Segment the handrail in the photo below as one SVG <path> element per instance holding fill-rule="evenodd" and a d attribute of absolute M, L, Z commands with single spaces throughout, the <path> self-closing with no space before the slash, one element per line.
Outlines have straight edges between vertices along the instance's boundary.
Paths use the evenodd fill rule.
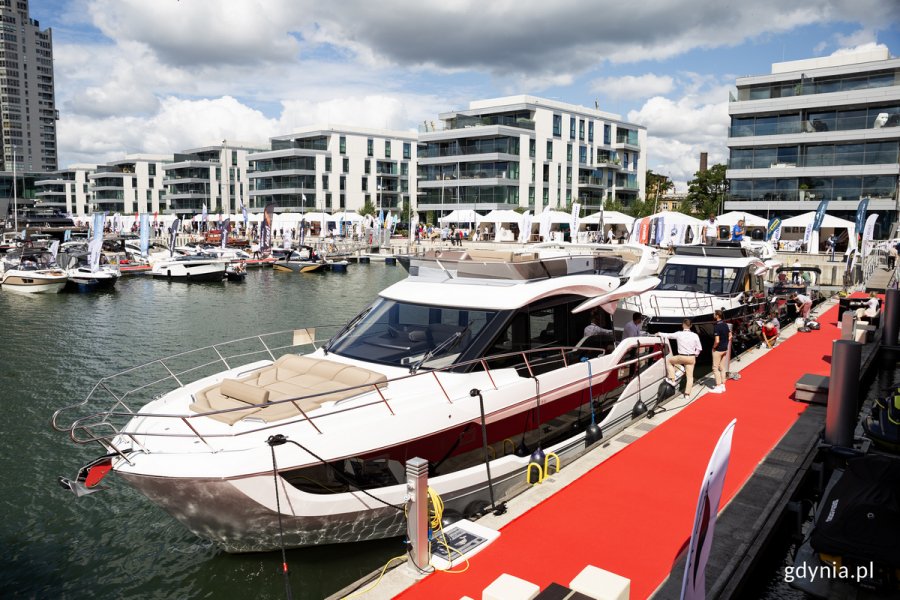
<path fill-rule="evenodd" d="M 437 377 L 437 373 L 459 371 L 474 366 L 479 366 L 484 370 L 494 387 L 498 389 L 487 362 L 519 357 L 521 362 L 502 368 L 515 369 L 527 365 L 530 375 L 533 362 L 528 360 L 529 355 L 553 356 L 559 351 L 560 357 L 551 360 L 560 361 L 567 367 L 566 353 L 574 351 L 602 351 L 602 348 L 551 346 L 494 355 L 470 360 L 413 374 L 404 374 L 381 383 L 350 386 L 339 391 L 360 390 L 362 394 L 366 388 L 373 388 L 378 395 L 378 399 L 331 411 L 325 415 L 310 416 L 301 408 L 299 418 L 272 424 L 268 423 L 240 432 L 201 435 L 189 422 L 194 419 L 243 410 L 247 408 L 235 408 L 191 414 L 175 414 L 157 413 L 145 415 L 154 419 L 179 419 L 190 429 L 192 433 L 140 432 L 126 430 L 127 421 L 118 429 L 112 419 L 127 419 L 129 423 L 137 414 L 104 385 L 102 389 L 107 389 L 116 400 L 111 410 L 90 414 L 74 420 L 68 427 L 61 427 L 57 419 L 62 411 L 87 404 L 97 390 L 101 388 L 100 383 L 115 376 L 101 380 L 81 403 L 57 410 L 52 417 L 52 426 L 59 431 L 68 432 L 71 439 L 78 444 L 96 442 L 124 456 L 120 450 L 112 445 L 112 440 L 117 436 L 127 436 L 138 445 L 142 446 L 134 436 L 159 437 L 181 437 L 198 438 L 209 447 L 211 438 L 233 438 L 306 421 L 321 435 L 321 430 L 314 421 L 319 418 L 384 403 L 392 415 L 396 414 L 380 389 L 391 383 L 418 377 L 433 377 L 441 388 L 443 397 L 452 403 L 451 399 Z M 596 373 L 601 374 L 662 356 L 662 352 L 657 351 L 637 358 L 618 362 Z M 278 400 L 258 405 L 262 408 L 307 399 L 311 399 L 335 392 L 329 391 Z M 547 393 L 571 386 L 573 382 L 568 382 Z M 633 345 L 628 341 L 619 344 L 617 349 Z M 109 429 L 111 433 L 98 433 L 97 428 Z M 631 348 L 621 351 L 623 357 Z M 136 367 L 122 372 L 133 372 Z M 151 361 L 148 366 L 159 361 Z M 123 412 L 117 410 L 121 405 Z"/>

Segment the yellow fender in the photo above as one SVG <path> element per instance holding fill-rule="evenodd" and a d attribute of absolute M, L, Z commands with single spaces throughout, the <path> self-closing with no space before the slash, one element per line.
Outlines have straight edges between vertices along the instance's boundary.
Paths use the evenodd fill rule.
<path fill-rule="evenodd" d="M 551 458 L 555 460 L 555 473 L 558 473 L 560 470 L 560 460 L 556 453 L 548 453 L 545 455 L 544 468 L 544 473 L 545 477 L 550 477 L 550 462 Z"/>
<path fill-rule="evenodd" d="M 506 448 L 508 442 L 510 447 L 513 454 L 515 451 L 515 443 L 509 438 L 505 438 L 503 441 L 503 451 L 504 457 L 506 454 Z"/>
<path fill-rule="evenodd" d="M 529 484 L 533 485 L 541 483 L 543 481 L 544 477 L 543 471 L 540 465 L 536 463 L 530 463 L 527 465 L 526 476 L 526 480 Z M 532 481 L 531 477 L 532 471 L 532 467 L 537 470 L 537 481 Z"/>

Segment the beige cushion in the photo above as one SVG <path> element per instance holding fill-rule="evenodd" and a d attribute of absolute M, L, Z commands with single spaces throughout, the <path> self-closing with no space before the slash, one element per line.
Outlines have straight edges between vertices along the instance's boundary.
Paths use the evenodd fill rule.
<path fill-rule="evenodd" d="M 277 368 L 267 368 L 260 372 L 256 381 L 256 385 L 260 387 L 265 387 L 277 381 Z"/>
<path fill-rule="evenodd" d="M 219 392 L 223 395 L 251 404 L 263 404 L 268 402 L 269 393 L 266 389 L 245 383 L 232 379 L 224 379 L 219 387 Z"/>

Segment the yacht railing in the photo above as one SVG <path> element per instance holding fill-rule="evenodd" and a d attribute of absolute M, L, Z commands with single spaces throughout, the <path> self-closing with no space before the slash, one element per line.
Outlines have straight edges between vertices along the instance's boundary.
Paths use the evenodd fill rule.
<path fill-rule="evenodd" d="M 722 301 L 731 301 L 731 296 L 723 296 L 704 294 L 696 292 L 692 295 L 672 296 L 664 296 L 652 295 L 648 300 L 649 310 L 645 306 L 643 300 L 639 297 L 628 298 L 623 300 L 623 308 L 651 316 L 675 316 L 682 315 L 689 317 L 713 313 L 717 308 L 722 308 Z"/>
<path fill-rule="evenodd" d="M 310 330 L 295 330 L 251 337 L 177 354 L 126 370 L 98 381 L 83 401 L 57 410 L 50 421 L 55 430 L 66 433 L 77 444 L 99 443 L 105 448 L 129 461 L 128 451 L 113 444 L 116 436 L 131 439 L 134 449 L 145 449 L 139 437 L 196 438 L 215 451 L 212 440 L 238 437 L 305 422 L 318 434 L 324 433 L 316 421 L 321 417 L 359 410 L 382 403 L 391 414 L 397 414 L 383 391 L 392 383 L 415 378 L 423 383 L 421 395 L 451 404 L 470 394 L 452 398 L 439 375 L 481 369 L 494 389 L 498 389 L 492 370 L 513 368 L 531 379 L 552 368 L 566 367 L 578 363 L 580 354 L 605 354 L 605 348 L 578 346 L 551 346 L 493 355 L 391 378 L 386 382 L 359 385 L 331 391 L 294 397 L 258 405 L 259 409 L 292 402 L 299 410 L 298 417 L 271 423 L 261 422 L 259 426 L 231 433 L 201 433 L 194 425 L 197 419 L 239 411 L 246 411 L 247 407 L 183 414 L 140 414 L 133 406 L 136 401 L 142 405 L 224 368 L 231 369 L 255 362 L 246 358 L 263 354 L 273 362 L 281 351 L 302 347 L 315 347 L 326 340 L 307 340 L 300 344 L 274 346 L 267 343 L 267 339 L 290 335 L 306 336 Z M 627 368 L 632 375 L 637 374 L 651 361 L 665 356 L 665 340 L 647 344 L 636 337 L 619 343 L 612 354 L 619 353 L 623 359 L 593 373 L 593 379 L 615 370 Z M 312 416 L 297 405 L 299 401 L 337 392 L 358 391 L 354 398 L 370 392 L 374 395 L 371 400 Z M 136 416 L 180 421 L 191 433 L 171 433 L 162 428 L 157 431 L 131 431 L 127 427 Z M 114 399 L 111 408 L 73 418 L 67 425 L 62 418 L 80 408 L 85 409 L 103 397 Z M 174 368 L 173 363 L 192 359 L 199 353 L 216 358 L 184 368 Z M 546 396 L 589 380 L 587 372 L 584 377 L 541 392 Z M 233 353 L 224 351 L 236 344 L 244 345 L 256 341 L 263 349 Z M 119 388 L 117 384 L 122 377 L 137 376 L 141 383 L 128 389 Z M 143 376 L 142 371 L 156 370 L 158 375 Z M 433 385 L 434 394 L 423 393 Z M 633 350 L 635 358 L 625 358 Z M 663 350 L 656 349 L 661 343 Z"/>

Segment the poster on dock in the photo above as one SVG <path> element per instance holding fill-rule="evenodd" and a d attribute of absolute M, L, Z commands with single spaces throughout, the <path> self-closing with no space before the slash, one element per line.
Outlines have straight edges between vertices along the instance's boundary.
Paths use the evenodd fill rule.
<path fill-rule="evenodd" d="M 274 203 L 268 203 L 265 208 L 260 226 L 259 251 L 262 256 L 266 256 L 270 254 L 272 249 L 272 227 L 274 215 Z"/>
<path fill-rule="evenodd" d="M 713 451 L 702 482 L 690 542 L 687 553 L 681 595 L 681 600 L 702 600 L 706 598 L 705 582 L 705 570 L 709 557 L 718 511 L 731 451 L 733 433 L 736 422 L 736 418 L 728 424 L 722 433 Z"/>

